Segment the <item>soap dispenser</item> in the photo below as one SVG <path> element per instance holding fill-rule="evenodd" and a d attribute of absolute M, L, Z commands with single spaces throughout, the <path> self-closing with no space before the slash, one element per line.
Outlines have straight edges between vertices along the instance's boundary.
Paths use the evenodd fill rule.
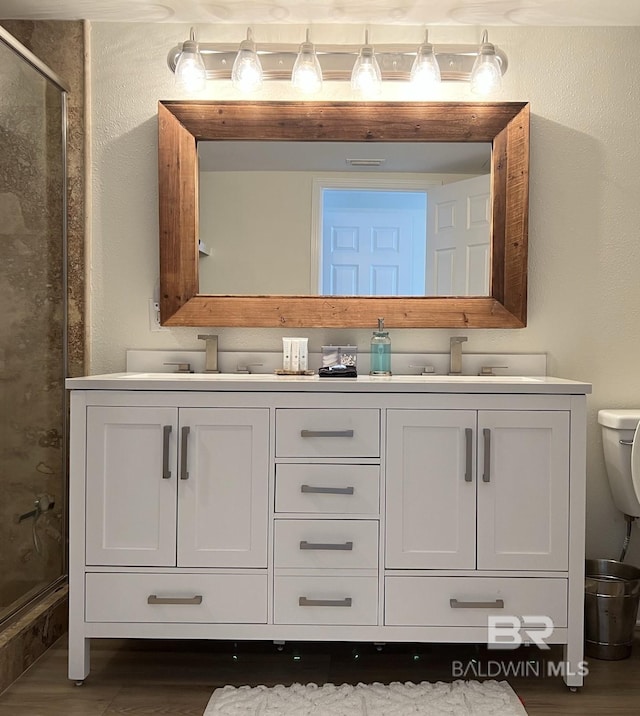
<path fill-rule="evenodd" d="M 384 318 L 378 318 L 378 330 L 373 332 L 370 351 L 370 375 L 391 375 L 391 343 L 388 332 L 384 331 Z"/>

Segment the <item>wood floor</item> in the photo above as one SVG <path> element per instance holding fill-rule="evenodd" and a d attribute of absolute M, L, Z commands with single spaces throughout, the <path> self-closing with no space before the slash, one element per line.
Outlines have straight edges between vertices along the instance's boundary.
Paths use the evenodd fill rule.
<path fill-rule="evenodd" d="M 561 661 L 561 650 L 554 648 L 542 658 L 537 648 L 522 648 L 514 652 L 488 652 L 484 646 L 456 645 L 386 645 L 380 652 L 372 644 L 286 644 L 280 652 L 272 643 L 239 642 L 235 648 L 233 642 L 93 640 L 92 670 L 84 685 L 77 687 L 66 679 L 66 641 L 63 637 L 0 697 L 0 716 L 201 716 L 214 688 L 227 684 L 338 683 L 454 680 L 453 669 L 468 668 L 468 678 L 473 678 L 473 669 L 480 678 L 511 663 L 514 670 L 528 668 L 529 678 L 507 678 L 525 704 L 528 714 L 567 716 L 572 714 L 606 716 L 640 714 L 640 640 L 637 639 L 631 659 L 615 662 L 591 660 L 585 686 L 573 694 L 557 676 L 534 676 L 547 670 L 546 659 Z"/>

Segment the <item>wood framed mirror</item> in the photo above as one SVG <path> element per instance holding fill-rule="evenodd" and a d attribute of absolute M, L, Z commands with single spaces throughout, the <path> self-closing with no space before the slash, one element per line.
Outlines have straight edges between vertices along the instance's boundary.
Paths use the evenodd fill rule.
<path fill-rule="evenodd" d="M 158 106 L 159 160 L 160 307 L 163 326 L 260 327 L 373 327 L 382 315 L 388 328 L 517 328 L 526 326 L 529 150 L 529 105 L 525 103 L 404 103 L 177 101 L 161 101 Z M 363 142 L 487 142 L 491 144 L 490 275 L 488 296 L 410 296 L 225 295 L 199 293 L 199 212 L 198 141 Z"/>

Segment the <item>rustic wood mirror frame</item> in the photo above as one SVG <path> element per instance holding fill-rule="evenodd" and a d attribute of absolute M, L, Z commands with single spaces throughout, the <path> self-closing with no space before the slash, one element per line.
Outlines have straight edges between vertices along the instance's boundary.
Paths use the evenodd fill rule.
<path fill-rule="evenodd" d="M 402 103 L 179 101 L 161 101 L 158 106 L 159 152 L 160 307 L 163 326 L 262 327 L 369 327 L 377 325 L 377 318 L 382 315 L 388 328 L 517 328 L 526 326 L 529 146 L 529 105 L 525 103 Z M 294 295 L 206 295 L 198 293 L 198 140 L 360 141 L 365 142 L 491 142 L 492 235 L 490 296 L 480 297 L 366 297 Z"/>

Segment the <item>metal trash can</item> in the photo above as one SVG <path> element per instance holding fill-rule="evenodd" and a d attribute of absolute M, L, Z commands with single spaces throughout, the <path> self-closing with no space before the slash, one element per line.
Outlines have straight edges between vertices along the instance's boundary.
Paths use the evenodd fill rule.
<path fill-rule="evenodd" d="M 585 568 L 585 651 L 587 656 L 607 660 L 616 660 L 628 658 L 631 654 L 640 594 L 640 569 L 614 560 L 586 560 Z"/>

